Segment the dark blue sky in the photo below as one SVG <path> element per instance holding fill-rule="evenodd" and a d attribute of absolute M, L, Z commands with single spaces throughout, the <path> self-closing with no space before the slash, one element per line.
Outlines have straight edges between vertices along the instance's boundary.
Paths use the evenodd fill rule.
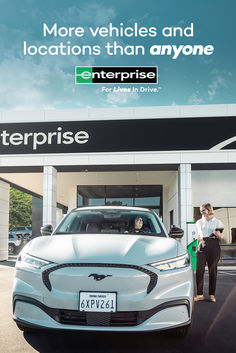
<path fill-rule="evenodd" d="M 236 103 L 236 70 L 235 66 L 236 50 L 235 38 L 236 32 L 235 20 L 236 0 L 197 0 L 152 0 L 138 1 L 128 0 L 110 1 L 43 0 L 0 0 L 1 9 L 0 18 L 0 80 L 0 109 L 55 109 L 93 107 L 175 105 L 212 104 L 225 104 Z M 102 92 L 102 85 L 75 85 L 74 71 L 76 65 L 125 66 L 159 66 L 159 81 L 156 93 L 132 93 Z M 74 45 L 100 45 L 102 55 L 57 56 L 23 55 L 23 42 L 27 41 L 27 45 L 56 45 L 60 42 L 67 43 L 68 39 Z M 118 28 L 122 22 L 124 26 L 133 26 L 135 22 L 140 27 L 157 27 L 157 35 L 153 37 L 124 37 L 120 38 L 110 37 L 93 38 L 89 32 L 89 27 L 108 26 L 109 22 Z M 180 55 L 175 61 L 171 56 L 154 56 L 149 54 L 149 48 L 153 45 L 193 45 L 197 44 L 214 46 L 214 54 L 207 56 Z M 81 38 L 76 37 L 54 38 L 50 36 L 44 38 L 42 34 L 43 22 L 50 26 L 57 22 L 58 27 L 80 26 L 85 29 L 85 35 Z M 106 55 L 105 44 L 115 40 L 122 46 L 131 45 L 143 45 L 146 55 Z M 161 34 L 162 27 L 173 26 L 184 28 L 193 23 L 194 37 L 176 37 L 166 38 Z"/>

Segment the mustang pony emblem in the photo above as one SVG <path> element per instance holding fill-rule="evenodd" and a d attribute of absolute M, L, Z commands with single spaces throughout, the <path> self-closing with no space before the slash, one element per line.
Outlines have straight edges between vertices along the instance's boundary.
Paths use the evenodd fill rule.
<path fill-rule="evenodd" d="M 99 281 L 105 278 L 106 277 L 112 277 L 112 275 L 106 275 L 100 274 L 102 275 L 94 273 L 92 274 L 91 274 L 87 277 L 94 277 L 94 280 Z"/>

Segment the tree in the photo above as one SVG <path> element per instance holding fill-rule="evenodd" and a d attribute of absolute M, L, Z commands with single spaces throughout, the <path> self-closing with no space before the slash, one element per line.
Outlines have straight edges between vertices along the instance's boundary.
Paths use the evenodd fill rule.
<path fill-rule="evenodd" d="M 21 191 L 13 188 L 11 186 L 10 191 L 10 196 L 9 227 L 10 229 L 16 226 L 30 226 L 32 223 L 32 196 Z"/>

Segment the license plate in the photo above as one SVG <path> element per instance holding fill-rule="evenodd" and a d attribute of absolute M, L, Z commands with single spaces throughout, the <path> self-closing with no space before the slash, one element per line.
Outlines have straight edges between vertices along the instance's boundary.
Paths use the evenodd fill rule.
<path fill-rule="evenodd" d="M 117 294 L 112 292 L 111 293 L 103 292 L 80 292 L 79 309 L 80 311 L 93 312 L 115 312 L 116 310 L 116 298 Z"/>

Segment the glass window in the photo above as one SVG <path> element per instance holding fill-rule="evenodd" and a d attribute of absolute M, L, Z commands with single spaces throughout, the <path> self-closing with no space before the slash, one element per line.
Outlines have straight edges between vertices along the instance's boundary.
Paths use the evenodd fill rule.
<path fill-rule="evenodd" d="M 133 198 L 133 186 L 129 185 L 121 185 L 123 186 L 117 185 L 107 185 L 105 188 L 106 204 L 105 202 L 106 205 L 121 206 L 133 206 L 134 203 Z"/>
<path fill-rule="evenodd" d="M 139 198 L 135 198 L 135 206 L 142 206 L 151 205 L 160 206 L 160 197 L 141 197 Z"/>
<path fill-rule="evenodd" d="M 160 216 L 162 215 L 162 185 L 97 185 L 89 186 L 78 186 L 77 205 L 80 206 L 97 206 L 101 205 L 118 206 L 135 206 L 144 207 L 152 209 L 155 209 Z"/>
<path fill-rule="evenodd" d="M 110 206 L 114 205 L 112 206 L 133 206 L 133 198 L 106 198 L 106 205 Z"/>
<path fill-rule="evenodd" d="M 95 186 L 97 187 L 91 186 L 80 186 L 82 187 L 78 187 L 78 206 L 92 206 L 105 205 L 105 186 Z"/>
<path fill-rule="evenodd" d="M 105 205 L 105 198 L 89 198 L 87 204 L 89 206 L 94 206 Z"/>
<path fill-rule="evenodd" d="M 123 210 L 115 207 L 110 209 L 75 210 L 68 214 L 63 221 L 57 228 L 54 234 L 69 234 L 74 233 L 78 234 L 83 233 L 104 233 L 115 234 L 120 233 L 124 234 L 151 235 L 166 236 L 158 219 L 152 212 L 129 210 Z"/>

